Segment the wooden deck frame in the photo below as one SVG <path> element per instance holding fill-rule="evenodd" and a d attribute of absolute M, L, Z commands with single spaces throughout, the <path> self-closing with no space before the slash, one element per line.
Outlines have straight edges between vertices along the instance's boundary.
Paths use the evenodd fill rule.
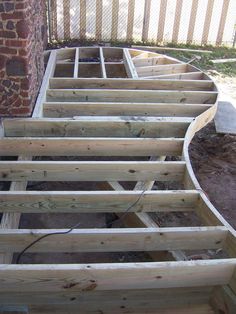
<path fill-rule="evenodd" d="M 3 214 L 0 232 L 1 263 L 0 268 L 0 310 L 4 311 L 9 306 L 27 306 L 29 313 L 49 313 L 53 311 L 60 313 L 78 313 L 78 304 L 82 313 L 97 313 L 98 309 L 106 313 L 124 313 L 128 310 L 132 313 L 213 313 L 225 308 L 232 314 L 236 310 L 235 296 L 236 236 L 235 232 L 208 200 L 195 178 L 188 155 L 188 146 L 194 134 L 214 117 L 218 92 L 212 81 L 195 68 L 193 72 L 166 74 L 165 69 L 175 70 L 176 65 L 165 56 L 161 56 L 163 62 L 168 64 L 145 66 L 146 79 L 138 79 L 145 52 L 139 50 L 111 48 L 111 57 L 117 62 L 122 58 L 128 79 L 106 79 L 106 65 L 109 54 L 109 48 L 84 47 L 58 50 L 51 52 L 45 76 L 32 119 L 4 120 L 4 136 L 0 140 L 0 156 L 20 156 L 17 161 L 0 161 L 0 175 L 2 181 L 12 181 L 10 191 L 0 191 L 0 210 Z M 136 200 L 137 204 L 131 208 L 125 220 L 127 228 L 76 229 L 66 236 L 61 235 L 56 238 L 59 244 L 55 246 L 55 238 L 51 237 L 30 248 L 31 252 L 65 252 L 108 252 L 139 251 L 150 252 L 155 262 L 124 263 L 11 265 L 12 254 L 18 252 L 38 237 L 61 229 L 38 230 L 17 229 L 21 213 L 54 212 L 115 212 L 121 216 Z M 28 180 L 54 180 L 107 181 L 117 191 L 60 191 L 25 191 Z M 158 226 L 148 212 L 195 212 L 203 225 L 196 227 L 185 226 L 167 228 Z M 150 161 L 56 162 L 31 160 L 33 156 L 153 156 Z M 117 138 L 112 133 L 115 123 L 120 123 L 118 116 L 124 116 L 119 132 L 128 124 L 129 129 L 140 122 L 145 132 L 155 120 L 155 129 L 163 128 L 163 137 L 156 133 L 145 138 L 127 138 L 128 134 L 119 133 Z M 223 249 L 229 257 L 209 260 L 186 261 L 185 250 Z M 100 57 L 100 78 L 76 78 L 85 57 Z M 53 78 L 56 63 L 70 59 L 74 54 L 73 73 L 71 78 Z M 149 191 L 155 181 L 182 180 L 185 190 L 171 191 Z M 91 122 L 91 131 L 101 123 L 102 134 L 67 134 L 60 131 L 72 122 L 78 128 L 86 129 Z M 138 181 L 133 191 L 123 190 L 118 180 Z M 162 251 L 169 251 L 177 261 L 158 261 Z M 181 162 L 168 162 L 162 157 L 155 162 L 155 156 L 173 156 L 182 156 Z M 152 53 L 145 58 L 159 59 L 160 55 Z M 152 77 L 153 66 L 160 75 Z M 184 124 L 184 129 L 178 134 L 180 125 Z M 178 122 L 178 129 L 171 127 Z M 105 129 L 109 119 L 111 124 Z"/>

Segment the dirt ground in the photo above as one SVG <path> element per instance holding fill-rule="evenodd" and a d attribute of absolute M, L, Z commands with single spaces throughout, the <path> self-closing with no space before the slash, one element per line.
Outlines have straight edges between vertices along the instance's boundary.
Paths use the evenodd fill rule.
<path fill-rule="evenodd" d="M 194 171 L 202 189 L 207 193 L 208 197 L 213 204 L 228 222 L 236 229 L 236 136 L 227 134 L 223 135 L 216 133 L 214 122 L 212 122 L 197 133 L 190 145 L 190 156 Z"/>

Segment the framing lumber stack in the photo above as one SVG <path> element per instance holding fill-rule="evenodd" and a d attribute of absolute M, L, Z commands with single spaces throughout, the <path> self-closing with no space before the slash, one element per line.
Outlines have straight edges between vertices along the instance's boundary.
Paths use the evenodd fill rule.
<path fill-rule="evenodd" d="M 235 232 L 209 201 L 196 179 L 189 159 L 188 146 L 195 133 L 213 119 L 216 110 L 218 91 L 213 82 L 202 72 L 190 65 L 159 54 L 132 49 L 85 47 L 50 51 L 44 79 L 32 118 L 4 119 L 0 148 L 1 155 L 0 168 L 1 181 L 11 181 L 10 191 L 0 191 L 0 210 L 3 214 L 0 232 L 1 263 L 0 268 L 0 308 L 2 312 L 18 311 L 32 313 L 156 313 L 235 313 L 236 307 L 236 259 Z M 45 238 L 29 249 L 28 253 L 75 252 L 147 252 L 154 258 L 152 262 L 76 264 L 14 264 L 13 254 L 21 252 L 25 247 L 38 238 L 50 232 L 66 231 L 68 229 L 18 229 L 21 213 L 114 213 L 123 218 L 126 228 L 75 229 L 66 235 Z M 91 191 L 27 191 L 27 181 L 106 181 L 115 190 Z M 168 212 L 195 213 L 201 221 L 198 226 L 160 227 L 150 214 L 155 212 Z M 187 251 L 224 250 L 223 258 L 188 260 Z M 179 181 L 184 187 L 180 190 L 152 190 L 155 181 Z M 87 157 L 89 161 L 59 161 L 35 160 L 34 156 L 70 156 Z M 120 183 L 126 181 L 136 182 L 134 190 L 125 190 Z M 177 161 L 166 161 L 166 156 L 181 156 Z M 105 157 L 104 161 L 90 161 L 92 157 Z M 16 156 L 17 160 L 4 160 L 5 156 Z M 125 157 L 130 161 L 120 161 L 120 157 Z M 140 162 L 131 158 L 140 156 Z"/>

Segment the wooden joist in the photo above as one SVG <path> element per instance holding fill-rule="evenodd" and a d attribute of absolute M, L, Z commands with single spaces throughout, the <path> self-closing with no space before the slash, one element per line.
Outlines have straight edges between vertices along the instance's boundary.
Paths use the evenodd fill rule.
<path fill-rule="evenodd" d="M 16 304 L 27 304 L 28 300 L 31 299 L 31 304 L 30 309 L 40 308 L 37 313 L 43 308 L 44 303 L 49 309 L 47 313 L 51 313 L 50 309 L 53 304 L 56 308 L 56 312 L 60 311 L 61 307 L 65 312 L 65 305 L 71 309 L 72 302 L 76 306 L 75 313 L 83 313 L 89 309 L 92 311 L 98 311 L 101 305 L 105 314 L 110 313 L 111 309 L 118 310 L 123 306 L 125 311 L 128 309 L 137 313 L 136 311 L 151 310 L 156 314 L 156 309 L 171 308 L 175 310 L 178 307 L 185 305 L 189 307 L 195 305 L 203 304 L 208 302 L 213 289 L 212 287 L 191 287 L 187 288 L 152 289 L 138 290 L 133 290 L 93 291 L 82 291 L 78 293 L 71 291 L 73 289 L 66 289 L 60 293 L 55 293 L 41 292 L 40 294 L 33 292 L 20 292 L 20 291 L 9 294 L 2 292 L 0 295 L 0 300 L 1 304 L 10 304 L 14 300 Z"/>
<path fill-rule="evenodd" d="M 25 137 L 21 138 L 8 137 L 0 139 L 0 156 L 16 156 L 20 155 L 41 156 L 144 156 L 161 155 L 180 156 L 182 153 L 183 143 L 183 139 L 179 138 L 98 138 L 82 138 L 78 137 L 74 138 L 69 137 L 63 138 L 49 137 L 45 138 Z"/>
<path fill-rule="evenodd" d="M 172 104 L 156 103 L 124 103 L 102 102 L 45 102 L 43 105 L 43 113 L 45 117 L 59 118 L 79 116 L 132 116 L 132 115 L 136 116 L 167 117 L 177 116 L 186 117 L 195 117 L 199 115 L 205 111 L 205 110 L 209 109 L 211 105 L 203 104 L 185 104 L 177 103 L 179 104 L 170 103 Z"/>
<path fill-rule="evenodd" d="M 218 249 L 222 248 L 225 239 L 228 232 L 226 227 L 196 227 L 162 228 L 146 228 L 90 229 L 75 229 L 65 236 L 63 234 L 46 238 L 41 242 L 29 249 L 28 252 L 110 252 L 153 251 L 176 250 L 191 250 L 214 249 Z M 66 232 L 67 229 L 16 229 L 0 230 L 0 250 L 11 252 L 20 252 L 32 242 L 49 233 Z"/>
<path fill-rule="evenodd" d="M 176 162 L 170 161 L 172 162 L 121 162 L 109 161 L 105 162 L 97 161 L 84 162 L 70 161 L 44 161 L 22 162 L 0 161 L 0 181 L 83 181 L 120 181 L 156 180 L 161 181 L 181 181 L 184 177 L 184 173 L 186 169 L 185 162 L 180 161 Z"/>
<path fill-rule="evenodd" d="M 26 191 L 0 191 L 0 211 L 4 212 L 53 213 L 51 212 L 78 213 L 83 213 L 112 212 L 114 213 L 125 212 L 131 205 L 130 212 L 177 212 L 194 211 L 198 204 L 199 192 L 190 190 L 183 190 L 173 191 L 170 190 L 166 191 L 148 191 L 144 192 L 140 191 Z"/>
<path fill-rule="evenodd" d="M 50 89 L 114 89 L 151 90 L 190 90 L 209 91 L 213 90 L 214 83 L 210 80 L 188 80 L 166 79 L 158 79 L 160 80 L 150 79 L 149 81 L 142 79 L 120 79 L 112 78 L 108 79 L 94 78 L 80 78 L 76 79 L 66 78 L 50 78 Z"/>
<path fill-rule="evenodd" d="M 69 287 L 73 287 L 74 292 L 89 290 L 105 290 L 140 289 L 172 288 L 179 287 L 190 287 L 205 286 L 224 285 L 229 283 L 235 269 L 236 263 L 235 259 L 221 259 L 217 260 L 200 260 L 192 261 L 170 262 L 113 263 L 97 264 L 64 264 L 30 265 L 0 265 L 0 275 L 1 281 L 5 283 L 0 286 L 0 292 L 7 292 L 9 293 L 18 291 L 25 292 L 62 292 Z"/>
<path fill-rule="evenodd" d="M 89 117 L 74 117 L 73 119 L 51 118 L 36 119 L 32 118 L 4 119 L 4 128 L 5 136 L 10 137 L 24 137 L 28 136 L 35 137 L 45 136 L 52 137 L 52 136 L 59 137 L 63 136 L 74 137 L 128 137 L 152 138 L 183 137 L 189 125 L 193 119 L 185 117 L 184 118 L 174 117 L 167 118 L 165 117 L 123 117 Z"/>
<path fill-rule="evenodd" d="M 47 91 L 47 101 L 79 101 L 86 102 L 84 101 L 93 102 L 101 101 L 104 102 L 139 102 L 174 103 L 195 103 L 211 104 L 215 103 L 217 95 L 217 91 L 182 91 L 164 90 L 166 91 L 158 90 L 136 90 L 102 89 L 76 89 L 72 90 L 68 89 L 51 89 Z"/>
<path fill-rule="evenodd" d="M 152 79 L 150 80 L 156 79 L 160 79 L 183 80 L 202 80 L 200 79 L 204 80 L 203 78 L 204 74 L 201 72 L 188 72 L 184 73 L 168 74 L 154 75 L 142 77 L 142 79 Z"/>
<path fill-rule="evenodd" d="M 139 76 L 140 77 L 151 76 L 151 75 L 155 76 L 160 75 L 172 74 L 188 72 L 192 72 L 189 68 L 188 70 L 188 65 L 184 64 L 166 64 L 162 65 L 158 65 L 148 66 L 137 67 L 136 69 Z"/>
<path fill-rule="evenodd" d="M 188 146 L 194 134 L 213 118 L 219 91 L 209 77 L 191 65 L 158 54 L 128 49 L 100 47 L 79 47 L 51 52 L 44 82 L 33 116 L 38 118 L 4 120 L 5 136 L 0 139 L 0 156 L 22 156 L 17 160 L 0 160 L 0 181 L 13 181 L 10 191 L 0 191 L 0 212 L 4 214 L 0 232 L 0 259 L 9 265 L 0 265 L 0 311 L 7 311 L 14 305 L 27 306 L 30 313 L 114 313 L 198 313 L 211 314 L 222 309 L 234 313 L 236 266 L 235 232 L 213 206 L 202 191 L 194 175 L 188 153 Z M 54 232 L 67 232 L 69 229 L 17 229 L 21 213 L 38 216 L 34 214 L 92 214 L 110 217 L 115 213 L 121 220 L 123 229 L 105 222 L 99 229 L 74 229 L 68 234 L 46 236 Z M 25 191 L 28 181 L 72 181 L 98 182 L 100 191 Z M 10 265 L 12 254 L 21 252 L 28 244 L 47 236 L 29 248 L 28 253 L 42 254 L 39 259 L 44 261 L 45 253 L 53 252 L 53 264 Z M 215 260 L 198 260 L 188 261 L 192 254 L 202 254 L 206 250 L 222 250 Z M 59 253 L 78 254 L 77 264 L 60 264 Z M 150 190 L 157 181 L 167 181 L 166 187 L 179 182 L 178 190 Z M 99 261 L 109 263 L 80 264 L 80 256 L 85 260 L 87 252 L 100 255 Z M 154 217 L 171 217 L 177 215 L 185 218 L 169 228 L 169 221 L 159 223 Z M 127 263 L 113 261 L 116 256 L 115 252 L 138 252 L 127 254 Z M 161 161 L 149 156 L 160 156 L 161 160 L 168 156 L 182 156 L 182 161 Z M 85 156 L 75 161 L 63 161 L 63 156 Z M 194 224 L 188 224 L 188 217 L 197 216 L 199 221 Z M 146 255 L 140 252 L 148 252 L 154 262 L 146 262 Z M 134 190 L 125 190 L 132 186 L 131 181 L 137 181 Z M 46 156 L 41 160 L 34 160 L 33 156 Z M 50 161 L 52 156 L 59 156 L 58 161 Z M 28 256 L 20 260 L 21 264 L 28 260 Z M 131 0 L 129 7 L 134 8 L 134 4 Z M 106 183 L 116 190 L 112 192 Z M 168 3 L 162 0 L 161 6 Z M 224 292 L 219 285 L 224 285 Z"/>

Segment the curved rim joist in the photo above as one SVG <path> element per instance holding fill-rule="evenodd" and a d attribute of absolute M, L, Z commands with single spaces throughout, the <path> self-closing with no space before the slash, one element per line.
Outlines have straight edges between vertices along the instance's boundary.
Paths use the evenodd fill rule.
<path fill-rule="evenodd" d="M 188 147 L 196 132 L 212 120 L 217 109 L 218 91 L 214 83 L 208 76 L 192 65 L 160 54 L 135 49 L 98 47 L 77 47 L 50 51 L 46 56 L 48 60 L 45 75 L 32 118 L 8 119 L 3 120 L 4 135 L 0 140 L 1 156 L 19 156 L 17 161 L 0 161 L 0 176 L 2 181 L 12 181 L 10 191 L 0 191 L 0 209 L 3 213 L 0 234 L 0 247 L 4 253 L 0 257 L 2 264 L 11 264 L 13 253 L 21 251 L 34 240 L 43 236 L 51 230 L 37 229 L 17 229 L 21 213 L 115 213 L 122 217 L 127 208 L 130 208 L 123 218 L 126 228 L 76 229 L 65 237 L 61 235 L 57 247 L 52 237 L 29 249 L 31 253 L 50 252 L 113 252 L 146 251 L 155 262 L 123 263 L 20 265 L 0 265 L 0 278 L 4 283 L 4 288 L 0 288 L 0 303 L 15 304 L 33 304 L 33 314 L 43 310 L 36 305 L 51 304 L 52 300 L 45 292 L 53 292 L 53 303 L 64 305 L 72 301 L 81 306 L 81 312 L 102 310 L 107 313 L 114 308 L 120 314 L 125 307 L 131 313 L 146 311 L 152 313 L 163 307 L 175 313 L 176 305 L 183 312 L 190 307 L 193 311 L 207 313 L 212 310 L 235 309 L 235 295 L 236 237 L 235 232 L 214 207 L 201 189 L 193 171 L 189 156 Z M 79 181 L 108 182 L 110 189 L 91 191 L 26 191 L 27 181 Z M 159 226 L 149 212 L 161 212 L 169 215 L 174 212 L 196 213 L 200 221 L 198 226 L 184 225 L 172 227 Z M 187 251 L 221 250 L 225 251 L 222 258 L 207 260 L 187 260 Z M 180 182 L 180 190 L 152 190 L 155 181 L 168 182 Z M 32 156 L 76 156 L 76 161 L 35 160 Z M 135 182 L 134 190 L 125 190 L 123 181 Z M 166 156 L 182 156 L 181 161 L 166 161 Z M 86 304 L 81 303 L 81 294 L 86 299 Z M 109 308 L 106 300 L 110 295 Z M 121 298 L 124 292 L 128 299 Z M 140 301 L 136 296 L 141 292 Z"/>

